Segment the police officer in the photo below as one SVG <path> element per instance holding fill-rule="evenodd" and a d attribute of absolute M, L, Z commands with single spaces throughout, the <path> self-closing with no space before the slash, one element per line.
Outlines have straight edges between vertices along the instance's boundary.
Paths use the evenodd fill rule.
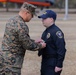
<path fill-rule="evenodd" d="M 65 44 L 64 35 L 60 28 L 55 25 L 55 21 L 57 16 L 55 12 L 51 10 L 46 10 L 42 15 L 38 16 L 38 18 L 42 18 L 42 22 L 43 24 L 46 28 L 47 29 L 43 32 L 42 37 L 42 38 L 46 43 L 46 47 L 44 48 L 40 51 L 39 52 L 38 54 L 39 56 L 42 55 L 41 70 L 41 75 L 60 75 L 60 74 L 62 70 L 64 57 L 65 57 L 66 49 L 65 48 Z"/>
<path fill-rule="evenodd" d="M 28 3 L 24 3 L 21 8 L 20 12 L 18 13 L 20 14 L 12 18 L 6 23 L 5 32 L 3 37 L 1 49 L 2 49 L 2 54 L 0 54 L 0 75 L 21 75 L 21 70 L 23 62 L 26 49 L 29 50 L 34 51 L 39 50 L 45 47 L 46 45 L 46 43 L 42 42 L 38 44 L 34 41 L 36 40 L 32 40 L 29 35 L 29 31 L 28 27 L 25 22 L 29 22 L 33 17 L 34 16 L 36 7 L 35 6 Z"/>

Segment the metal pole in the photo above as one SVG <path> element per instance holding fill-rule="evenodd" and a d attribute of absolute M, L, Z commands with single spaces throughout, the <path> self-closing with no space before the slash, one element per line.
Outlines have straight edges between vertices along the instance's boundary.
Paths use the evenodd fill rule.
<path fill-rule="evenodd" d="M 8 0 L 6 2 L 6 12 L 8 12 Z"/>
<path fill-rule="evenodd" d="M 67 20 L 68 18 L 68 0 L 65 0 L 65 13 L 64 20 Z"/>

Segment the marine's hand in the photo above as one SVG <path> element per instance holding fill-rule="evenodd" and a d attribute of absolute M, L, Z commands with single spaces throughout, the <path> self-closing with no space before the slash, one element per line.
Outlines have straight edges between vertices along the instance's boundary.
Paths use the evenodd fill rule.
<path fill-rule="evenodd" d="M 56 66 L 55 68 L 55 72 L 58 72 L 62 70 L 63 69 Z"/>
<path fill-rule="evenodd" d="M 41 47 L 44 48 L 46 47 L 46 43 L 43 41 L 45 40 L 39 39 L 34 41 L 37 43 L 39 43 L 43 46 Z"/>
<path fill-rule="evenodd" d="M 40 42 L 40 43 L 42 46 L 42 48 L 45 48 L 46 47 L 46 43 L 44 42 Z"/>
<path fill-rule="evenodd" d="M 36 41 L 34 42 L 38 43 L 45 42 L 41 39 L 34 40 Z"/>

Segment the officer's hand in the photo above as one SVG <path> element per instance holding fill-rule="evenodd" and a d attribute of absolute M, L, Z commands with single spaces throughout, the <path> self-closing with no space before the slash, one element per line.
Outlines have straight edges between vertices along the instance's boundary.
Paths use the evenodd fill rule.
<path fill-rule="evenodd" d="M 45 48 L 46 47 L 46 43 L 44 42 L 40 42 L 40 43 L 42 46 L 42 48 Z"/>
<path fill-rule="evenodd" d="M 55 72 L 58 72 L 62 70 L 62 68 L 56 67 L 55 68 Z"/>

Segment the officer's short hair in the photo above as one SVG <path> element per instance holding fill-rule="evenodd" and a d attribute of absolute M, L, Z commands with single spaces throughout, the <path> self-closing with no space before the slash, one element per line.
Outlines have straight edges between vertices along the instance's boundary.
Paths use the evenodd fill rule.
<path fill-rule="evenodd" d="M 21 7 L 22 10 L 26 10 L 30 11 L 34 16 L 35 14 L 35 12 L 36 6 L 33 5 L 26 2 L 25 1 Z"/>

